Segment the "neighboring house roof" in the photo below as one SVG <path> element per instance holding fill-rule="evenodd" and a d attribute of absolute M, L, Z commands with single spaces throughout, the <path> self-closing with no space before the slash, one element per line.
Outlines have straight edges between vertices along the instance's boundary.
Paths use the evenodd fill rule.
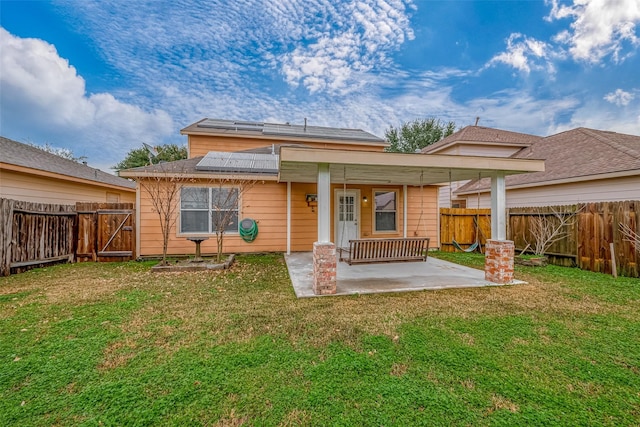
<path fill-rule="evenodd" d="M 44 171 L 69 177 L 92 181 L 98 184 L 114 186 L 135 190 L 136 184 L 133 182 L 91 167 L 87 165 L 52 154 L 38 148 L 6 138 L 0 136 L 0 163 L 28 168 L 38 171 Z"/>
<path fill-rule="evenodd" d="M 572 181 L 584 181 L 612 175 L 640 175 L 640 136 L 631 135 L 585 128 L 578 128 L 541 139 L 527 148 L 515 154 L 512 158 L 529 159 L 545 159 L 545 171 L 518 175 L 508 176 L 505 181 L 507 188 L 519 186 L 538 186 L 553 183 Z M 456 193 L 461 194 L 470 193 L 488 189 L 490 185 L 489 179 L 474 180 L 460 188 Z"/>
<path fill-rule="evenodd" d="M 282 124 L 261 122 L 239 121 L 215 119 L 207 118 L 181 129 L 181 134 L 194 135 L 200 134 L 209 135 L 256 137 L 271 139 L 303 140 L 336 141 L 385 146 L 389 144 L 383 139 L 360 129 L 337 128 L 303 125 Z"/>
<path fill-rule="evenodd" d="M 527 147 L 543 138 L 542 137 L 533 135 L 478 126 L 467 126 L 460 130 L 439 141 L 424 148 L 421 152 L 432 154 L 445 149 L 455 144 L 460 143 L 491 145 L 497 144 L 518 147 Z"/>

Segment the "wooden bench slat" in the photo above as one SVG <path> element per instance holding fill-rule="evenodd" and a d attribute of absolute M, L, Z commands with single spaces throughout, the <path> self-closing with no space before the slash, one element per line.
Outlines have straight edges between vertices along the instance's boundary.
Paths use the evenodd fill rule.
<path fill-rule="evenodd" d="M 426 261 L 430 238 L 392 238 L 390 239 L 358 239 L 350 240 L 349 250 L 340 248 L 340 260 L 345 261 L 350 264 L 359 263 L 374 263 L 391 262 L 414 261 Z"/>

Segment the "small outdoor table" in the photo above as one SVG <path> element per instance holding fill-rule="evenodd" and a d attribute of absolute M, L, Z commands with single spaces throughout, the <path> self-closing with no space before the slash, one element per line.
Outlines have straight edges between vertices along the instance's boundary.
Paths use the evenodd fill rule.
<path fill-rule="evenodd" d="M 196 246 L 196 249 L 195 258 L 191 261 L 196 262 L 203 262 L 203 258 L 201 256 L 201 242 L 209 239 L 209 237 L 201 236 L 196 236 L 192 237 L 187 237 L 187 240 L 194 242 Z"/>

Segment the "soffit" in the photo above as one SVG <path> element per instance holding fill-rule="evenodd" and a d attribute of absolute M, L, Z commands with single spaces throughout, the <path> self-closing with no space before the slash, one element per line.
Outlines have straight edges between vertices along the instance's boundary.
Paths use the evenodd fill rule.
<path fill-rule="evenodd" d="M 318 164 L 323 163 L 329 164 L 332 183 L 388 184 L 403 185 L 438 184 L 453 181 L 476 179 L 480 176 L 489 176 L 497 171 L 501 171 L 506 175 L 540 171 L 544 171 L 544 161 L 503 158 L 448 155 L 407 154 L 315 149 L 283 147 L 280 154 L 279 180 L 284 181 L 313 183 L 317 181 Z"/>

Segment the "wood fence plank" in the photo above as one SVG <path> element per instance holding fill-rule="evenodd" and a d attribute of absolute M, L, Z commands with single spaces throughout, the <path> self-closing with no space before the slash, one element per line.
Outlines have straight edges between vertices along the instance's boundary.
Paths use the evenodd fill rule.
<path fill-rule="evenodd" d="M 0 276 L 7 276 L 10 274 L 11 254 L 11 244 L 13 236 L 13 200 L 5 199 L 0 199 Z"/>
<path fill-rule="evenodd" d="M 616 255 L 616 268 L 620 276 L 640 277 L 639 259 L 640 255 L 629 242 L 624 241 L 619 229 L 620 224 L 625 224 L 640 235 L 640 200 L 634 201 L 589 203 L 566 206 L 511 208 L 507 210 L 508 226 L 508 238 L 514 241 L 517 251 L 521 251 L 533 240 L 530 229 L 532 220 L 539 217 L 557 224 L 554 212 L 576 213 L 576 219 L 565 227 L 566 237 L 552 244 L 547 253 L 552 264 L 571 266 L 575 265 L 582 269 L 607 273 L 612 271 L 610 242 L 614 244 Z M 474 223 L 467 220 L 474 217 L 475 209 L 457 209 L 441 208 L 441 228 L 440 232 L 442 251 L 455 251 L 451 243 L 452 239 L 465 239 L 463 243 L 473 242 Z M 490 217 L 488 227 L 482 226 L 480 230 L 490 230 Z M 486 215 L 490 215 L 488 208 Z M 490 233 L 483 237 L 488 238 Z"/>

